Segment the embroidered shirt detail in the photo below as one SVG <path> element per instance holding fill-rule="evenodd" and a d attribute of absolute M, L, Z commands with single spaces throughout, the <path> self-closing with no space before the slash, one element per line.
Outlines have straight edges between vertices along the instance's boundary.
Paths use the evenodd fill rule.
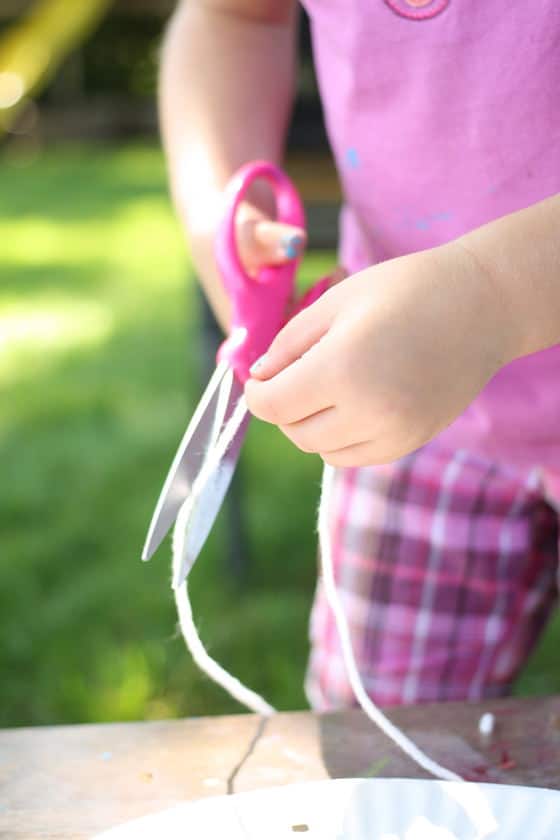
<path fill-rule="evenodd" d="M 444 11 L 449 4 L 450 0 L 384 0 L 387 6 L 393 10 L 398 15 L 414 20 L 426 20 L 434 17 Z"/>

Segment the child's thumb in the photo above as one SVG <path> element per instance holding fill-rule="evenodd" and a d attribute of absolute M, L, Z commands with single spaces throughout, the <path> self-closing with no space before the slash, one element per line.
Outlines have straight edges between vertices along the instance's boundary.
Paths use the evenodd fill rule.
<path fill-rule="evenodd" d="M 276 265 L 285 263 L 302 255 L 306 242 L 306 232 L 301 228 L 274 221 L 262 220 L 247 220 L 238 224 L 237 241 L 241 261 L 249 272 L 254 273 L 260 267 L 264 265 Z"/>

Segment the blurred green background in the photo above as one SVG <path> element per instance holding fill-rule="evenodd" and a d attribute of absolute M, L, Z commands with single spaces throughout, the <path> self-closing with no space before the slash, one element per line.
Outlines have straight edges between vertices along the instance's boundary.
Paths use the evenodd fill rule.
<path fill-rule="evenodd" d="M 181 233 L 168 199 L 164 163 L 155 132 L 154 87 L 158 45 L 169 3 L 116 3 L 96 30 L 57 68 L 45 89 L 25 103 L 0 146 L 0 465 L 0 726 L 155 718 L 240 711 L 238 705 L 197 672 L 177 631 L 170 579 L 169 542 L 165 543 L 150 564 L 140 564 L 139 556 L 149 518 L 165 472 L 201 389 L 208 347 L 202 340 L 201 304 Z M 253 422 L 241 461 L 239 494 L 243 531 L 241 575 L 231 570 L 228 515 L 222 515 L 190 579 L 198 628 L 212 655 L 281 710 L 305 707 L 302 685 L 307 649 L 307 622 L 316 572 L 314 523 L 320 473 L 318 459 L 300 454 L 275 430 Z M 306 157 L 311 174 L 325 157 L 324 137 L 304 32 L 302 80 L 290 144 L 291 154 Z M 521 694 L 560 691 L 554 656 L 560 636 L 560 623 L 556 617 L 517 688 Z M 305 187 L 316 204 L 317 236 L 303 267 L 302 280 L 308 283 L 334 265 L 334 251 L 325 249 L 331 208 L 324 195 L 324 179 L 317 177 L 317 189 Z M 4 15 L 0 38 L 31 4 L 14 2 Z"/>

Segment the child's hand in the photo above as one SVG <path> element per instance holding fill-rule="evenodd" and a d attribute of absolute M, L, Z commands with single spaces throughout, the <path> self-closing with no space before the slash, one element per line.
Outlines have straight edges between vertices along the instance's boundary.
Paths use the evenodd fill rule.
<path fill-rule="evenodd" d="M 304 250 L 306 242 L 306 232 L 301 228 L 268 219 L 253 208 L 241 209 L 237 216 L 237 246 L 240 259 L 248 273 L 252 275 L 263 265 L 279 265 L 301 256 Z"/>
<path fill-rule="evenodd" d="M 249 408 L 259 418 L 277 424 L 302 451 L 320 453 L 327 463 L 342 467 L 390 462 L 423 445 L 457 417 L 501 367 L 513 358 L 511 330 L 506 311 L 490 279 L 458 244 L 453 244 L 384 263 L 348 278 L 294 318 L 277 336 L 265 357 L 258 362 L 245 389 Z"/>
<path fill-rule="evenodd" d="M 302 255 L 306 242 L 306 234 L 303 229 L 272 220 L 252 204 L 245 203 L 240 206 L 236 216 L 236 240 L 240 260 L 246 271 L 251 275 L 255 275 L 259 267 L 265 264 L 272 265 L 280 265 Z M 222 212 L 222 193 L 216 195 L 213 201 L 207 201 L 210 209 L 199 214 L 196 225 L 191 226 L 189 239 L 191 256 L 198 276 L 206 292 L 207 297 L 224 332 L 228 333 L 231 314 L 231 304 L 216 265 L 215 254 L 215 243 L 216 231 Z"/>

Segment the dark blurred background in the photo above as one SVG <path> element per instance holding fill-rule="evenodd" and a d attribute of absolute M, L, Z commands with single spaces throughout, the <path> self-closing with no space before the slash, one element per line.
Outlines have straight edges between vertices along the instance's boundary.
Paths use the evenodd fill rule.
<path fill-rule="evenodd" d="M 89 15 L 72 10 L 72 5 L 58 1 L 54 6 L 53 27 L 67 25 L 68 14 L 81 20 L 83 29 L 75 34 L 68 46 L 53 56 L 52 68 L 41 81 L 38 101 L 41 118 L 41 135 L 46 139 L 96 139 L 115 140 L 124 138 L 153 136 L 157 134 L 155 96 L 159 48 L 164 27 L 175 5 L 171 0 L 87 0 L 77 6 L 90 9 Z M 296 108 L 290 134 L 290 145 L 299 149 L 326 150 L 326 141 L 316 83 L 311 60 L 311 47 L 307 20 L 303 15 L 300 38 L 301 61 Z M 0 33 L 21 22 L 23 16 L 48 3 L 36 3 L 31 0 L 2 0 L 0 11 Z M 36 46 L 48 48 L 43 32 L 37 31 Z M 20 129 L 26 129 L 24 116 L 20 121 Z"/>
<path fill-rule="evenodd" d="M 152 718 L 240 711 L 237 705 L 197 672 L 178 635 L 170 580 L 168 540 L 147 566 L 138 560 L 146 530 L 167 467 L 203 386 L 219 336 L 199 294 L 182 234 L 170 205 L 157 130 L 155 95 L 158 55 L 162 33 L 173 4 L 164 0 L 41 0 L 0 0 L 0 465 L 0 726 Z M 212 655 L 280 709 L 305 707 L 302 685 L 307 649 L 307 620 L 315 582 L 316 560 L 314 527 L 320 470 L 318 459 L 298 453 L 276 430 L 253 423 L 245 446 L 236 487 L 190 579 L 198 628 Z M 308 28 L 304 19 L 301 34 L 301 70 L 286 164 L 307 202 L 311 246 L 302 268 L 301 281 L 307 284 L 334 266 L 339 192 L 328 151 L 311 60 Z M 558 622 L 547 634 L 517 690 L 523 694 L 560 690 L 554 659 Z"/>

